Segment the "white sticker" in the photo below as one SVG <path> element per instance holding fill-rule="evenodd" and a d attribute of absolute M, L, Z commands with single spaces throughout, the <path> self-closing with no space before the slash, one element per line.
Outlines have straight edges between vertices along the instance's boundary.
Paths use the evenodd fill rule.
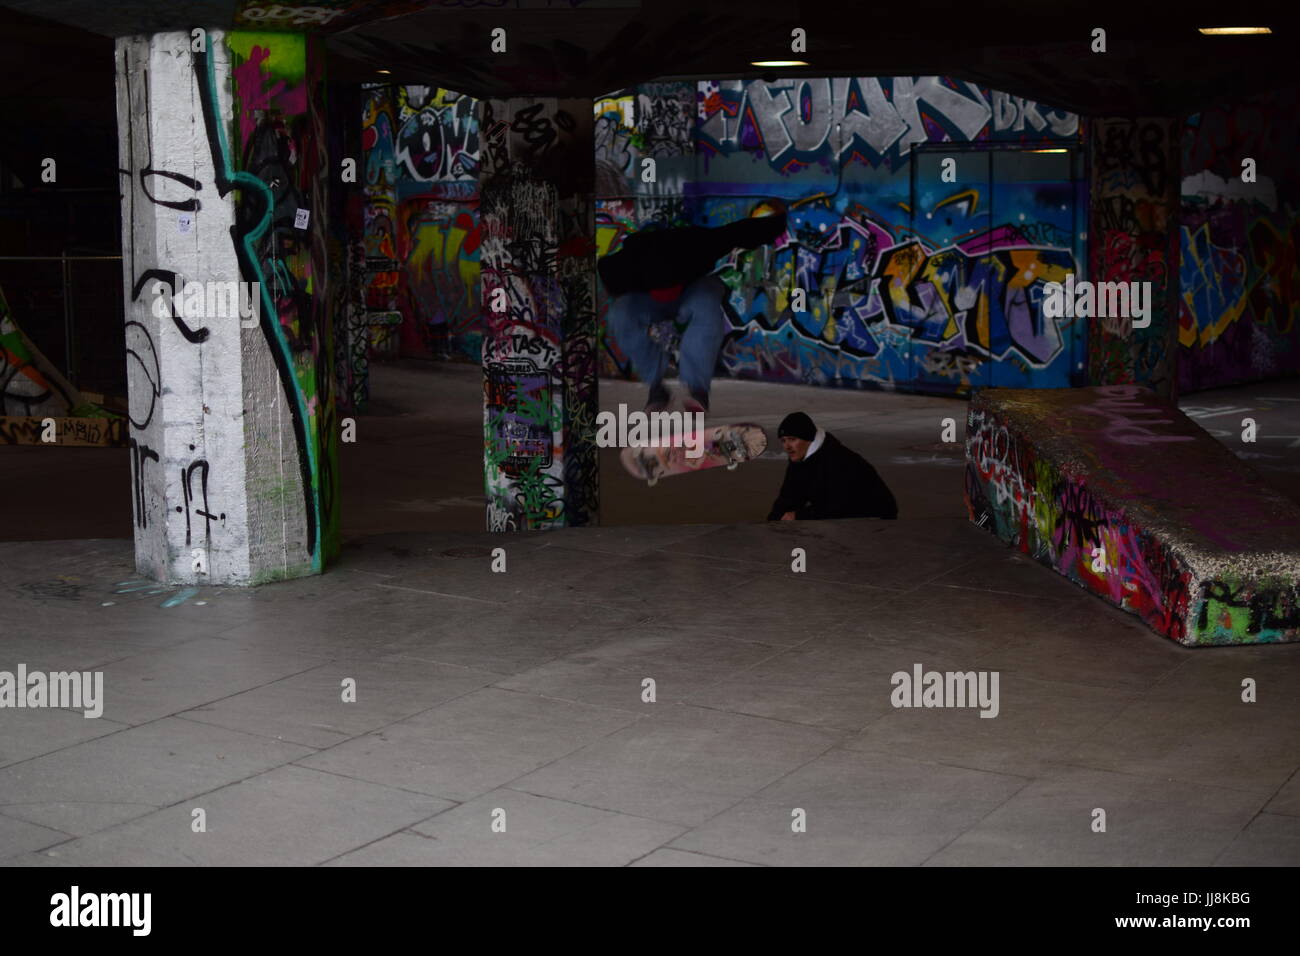
<path fill-rule="evenodd" d="M 299 229 L 306 229 L 308 224 L 310 213 L 309 209 L 298 208 L 295 215 L 294 228 Z"/>
<path fill-rule="evenodd" d="M 186 234 L 191 233 L 193 221 L 192 214 L 187 212 L 178 214 L 177 225 L 179 234 Z"/>

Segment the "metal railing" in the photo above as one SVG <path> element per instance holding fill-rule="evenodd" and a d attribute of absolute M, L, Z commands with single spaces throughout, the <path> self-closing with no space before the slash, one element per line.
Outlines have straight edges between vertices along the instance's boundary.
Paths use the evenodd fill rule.
<path fill-rule="evenodd" d="M 79 333 L 79 320 L 83 319 L 91 296 L 101 304 L 106 298 L 102 286 L 77 285 L 74 281 L 74 263 L 95 262 L 121 262 L 121 255 L 70 255 L 65 253 L 57 256 L 0 256 L 0 286 L 15 321 L 50 361 L 58 363 L 52 352 L 56 325 L 61 315 L 63 353 L 62 372 L 70 382 L 81 388 L 81 347 L 87 336 Z M 96 356 L 123 338 L 124 304 L 120 266 L 112 271 L 112 279 L 107 283 L 111 290 L 111 314 L 117 321 L 95 324 L 89 344 Z M 98 379 L 93 383 L 98 391 L 125 390 L 124 346 L 113 352 L 113 361 L 95 363 Z M 58 263 L 59 274 L 54 281 L 40 275 L 40 269 L 16 272 L 3 266 L 12 263 Z M 41 302 L 55 286 L 61 303 L 55 314 Z M 112 374 L 121 365 L 120 374 Z"/>

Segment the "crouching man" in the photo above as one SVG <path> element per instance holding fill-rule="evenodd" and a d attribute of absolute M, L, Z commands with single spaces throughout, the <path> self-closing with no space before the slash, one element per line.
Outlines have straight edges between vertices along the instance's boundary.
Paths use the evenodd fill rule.
<path fill-rule="evenodd" d="M 783 484 L 768 516 L 768 520 L 797 520 L 872 517 L 894 519 L 898 516 L 895 497 L 870 463 L 837 440 L 834 435 L 816 427 L 810 417 L 801 411 L 786 416 L 777 431 L 789 460 Z"/>

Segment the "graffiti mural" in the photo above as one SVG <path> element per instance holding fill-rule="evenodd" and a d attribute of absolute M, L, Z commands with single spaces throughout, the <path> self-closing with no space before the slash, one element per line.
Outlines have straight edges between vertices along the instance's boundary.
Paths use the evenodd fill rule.
<path fill-rule="evenodd" d="M 961 391 L 981 382 L 980 371 L 989 362 L 1014 362 L 1030 370 L 1050 370 L 1063 379 L 1077 320 L 1043 318 L 1042 287 L 1077 268 L 1072 250 L 1037 246 L 1011 226 L 979 233 L 958 243 L 937 242 L 877 216 L 857 203 L 839 213 L 827 198 L 792 205 L 787 236 L 772 248 L 740 253 L 720 274 L 732 291 L 725 307 L 732 330 L 723 346 L 723 366 L 733 375 L 821 385 L 902 384 L 923 378 L 930 389 Z M 806 308 L 795 311 L 790 302 L 795 288 L 806 290 Z M 713 202 L 711 210 L 734 213 L 735 202 Z"/>
<path fill-rule="evenodd" d="M 1089 241 L 1090 276 L 1094 282 L 1150 282 L 1153 296 L 1150 323 L 1146 328 L 1133 328 L 1127 318 L 1098 319 L 1089 338 L 1089 380 L 1097 384 L 1139 383 L 1171 396 L 1176 385 L 1174 377 L 1175 321 L 1169 310 L 1171 284 L 1178 281 L 1176 233 L 1173 226 L 1177 211 L 1178 127 L 1169 120 L 1106 118 L 1091 122 L 1090 147 L 1092 171 Z"/>
<path fill-rule="evenodd" d="M 420 357 L 459 357 L 478 362 L 481 347 L 478 194 L 481 154 L 479 100 L 428 85 L 367 85 L 363 116 L 363 144 L 367 174 L 365 232 L 369 262 L 366 308 L 378 312 L 399 312 L 403 318 L 398 334 L 401 355 Z"/>
<path fill-rule="evenodd" d="M 394 146 L 395 98 L 392 87 L 384 84 L 362 84 L 362 144 L 364 152 L 363 221 L 366 261 L 363 301 L 365 309 L 373 311 L 395 311 L 398 306 L 400 271 L 395 267 L 398 261 L 396 224 L 397 168 Z"/>
<path fill-rule="evenodd" d="M 228 35 L 237 118 L 239 162 L 231 170 L 242 185 L 258 180 L 262 187 L 239 189 L 236 230 L 252 272 L 260 278 L 263 300 L 262 324 L 271 334 L 273 354 L 282 359 L 286 391 L 294 400 L 308 518 L 309 548 L 317 570 L 339 547 L 339 513 L 336 494 L 338 425 L 334 391 L 332 323 L 329 313 L 326 225 L 328 169 L 323 76 L 319 47 L 300 35 L 234 31 Z M 219 181 L 226 172 L 218 162 Z"/>
<path fill-rule="evenodd" d="M 404 350 L 450 356 L 453 352 L 478 362 L 482 339 L 480 295 L 480 277 L 478 204 L 413 199 L 402 202 L 399 253 L 404 266 L 402 290 L 402 313 L 413 320 L 402 325 Z"/>
<path fill-rule="evenodd" d="M 763 81 L 702 81 L 695 86 L 695 109 L 684 112 L 680 84 L 646 85 L 596 103 L 599 255 L 615 251 L 629 231 L 664 226 L 721 226 L 765 211 L 769 199 L 788 203 L 790 230 L 771 247 L 742 252 L 719 264 L 718 273 L 730 290 L 724 309 L 729 329 L 719 362 L 721 374 L 818 385 L 903 388 L 960 393 L 983 383 L 1056 388 L 1071 383 L 1085 342 L 1083 322 L 1042 316 L 1042 286 L 1082 267 L 1082 229 L 1074 222 L 1078 196 L 1068 174 L 1010 185 L 996 181 L 985 154 L 963 153 L 963 174 L 957 182 L 941 180 L 933 148 L 944 142 L 998 146 L 1077 144 L 1079 117 L 981 87 L 936 76 Z M 677 195 L 649 191 L 636 175 L 639 159 L 653 150 L 673 160 L 680 150 L 694 164 Z M 629 364 L 602 322 L 608 303 L 600 290 L 602 373 L 629 376 Z M 804 308 L 791 308 L 796 288 L 807 296 Z"/>
<path fill-rule="evenodd" d="M 838 168 L 855 161 L 870 166 L 895 165 L 917 146 L 929 142 L 1034 142 L 1071 139 L 1079 131 L 1078 115 L 1056 110 L 971 83 L 938 76 L 910 77 L 807 78 L 772 81 L 701 81 L 697 95 L 698 107 L 697 149 L 704 155 L 724 160 L 737 154 L 760 154 L 773 169 L 788 174 L 813 165 Z"/>
<path fill-rule="evenodd" d="M 407 85 L 396 87 L 398 117 L 400 124 L 395 136 L 395 158 L 402 168 L 398 194 L 401 198 L 422 193 L 421 183 L 457 183 L 476 184 L 479 170 L 479 127 L 477 101 L 452 91 L 426 86 Z"/>
<path fill-rule="evenodd" d="M 11 312 L 2 290 L 0 290 L 0 416 L 65 416 L 74 408 L 83 404 L 80 394 L 71 383 L 67 382 L 22 331 Z"/>
<path fill-rule="evenodd" d="M 1300 105 L 1300 94 L 1290 89 L 1221 105 L 1190 117 L 1183 129 L 1183 163 L 1180 213 L 1181 291 L 1178 322 L 1179 389 L 1192 390 L 1255 380 L 1293 372 L 1300 367 L 1300 211 L 1300 176 L 1293 161 L 1300 144 L 1294 116 Z M 1255 161 L 1255 182 L 1243 182 L 1243 157 Z"/>

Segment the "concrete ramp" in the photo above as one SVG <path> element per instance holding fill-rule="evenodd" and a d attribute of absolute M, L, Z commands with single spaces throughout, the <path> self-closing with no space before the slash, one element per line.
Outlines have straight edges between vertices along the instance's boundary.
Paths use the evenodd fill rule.
<path fill-rule="evenodd" d="M 983 389 L 972 398 L 967 421 L 965 495 L 971 518 L 1004 541 L 1112 603 L 1140 616 L 1151 628 L 1187 646 L 1294 641 L 1300 639 L 1300 506 L 1270 489 L 1254 471 L 1172 405 L 1139 386 L 1120 385 L 1058 390 Z"/>

